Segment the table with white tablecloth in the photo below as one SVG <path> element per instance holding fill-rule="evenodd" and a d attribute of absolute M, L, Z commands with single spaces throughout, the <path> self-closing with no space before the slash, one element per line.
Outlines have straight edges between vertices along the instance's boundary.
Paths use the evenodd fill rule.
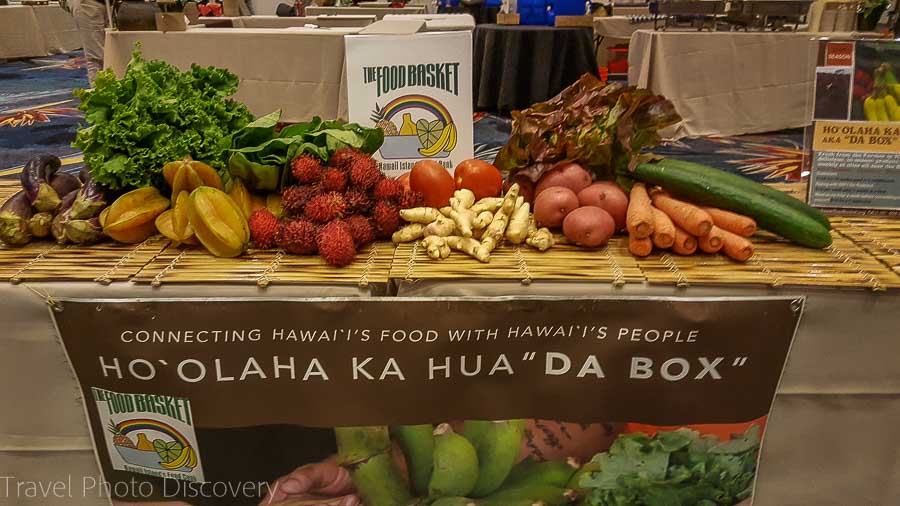
<path fill-rule="evenodd" d="M 251 112 L 260 116 L 282 108 L 284 121 L 304 121 L 316 116 L 328 118 L 347 118 L 346 77 L 344 67 L 344 35 L 357 32 L 359 28 L 329 28 L 241 29 L 194 28 L 185 32 L 107 32 L 105 65 L 121 75 L 128 63 L 135 43 L 140 41 L 143 54 L 147 59 L 163 59 L 182 69 L 189 69 L 191 64 L 228 68 L 242 79 L 236 99 L 247 105 Z"/>
<path fill-rule="evenodd" d="M 312 6 L 306 8 L 305 14 L 309 16 L 334 15 L 375 15 L 377 19 L 381 20 L 384 16 L 391 14 L 426 14 L 426 7 L 423 5 L 408 5 L 400 8 L 382 7 L 355 6 L 347 7 L 326 7 Z"/>
<path fill-rule="evenodd" d="M 629 83 L 663 95 L 672 101 L 683 118 L 682 122 L 668 132 L 676 137 L 707 135 L 731 135 L 766 132 L 806 126 L 811 119 L 814 76 L 818 45 L 811 34 L 787 32 L 730 32 L 660 31 L 638 30 L 631 38 L 629 56 Z"/>
<path fill-rule="evenodd" d="M 0 6 L 0 59 L 40 57 L 69 52 L 81 47 L 81 41 L 72 16 L 57 4 L 37 6 L 17 5 Z"/>

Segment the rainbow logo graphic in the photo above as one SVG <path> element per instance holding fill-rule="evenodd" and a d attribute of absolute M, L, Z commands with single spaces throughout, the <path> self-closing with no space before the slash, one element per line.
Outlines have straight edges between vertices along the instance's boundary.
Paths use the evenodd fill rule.
<path fill-rule="evenodd" d="M 417 94 L 397 97 L 383 107 L 376 106 L 372 119 L 385 133 L 385 140 L 380 150 L 383 159 L 447 158 L 457 145 L 457 129 L 452 117 L 445 106 L 433 98 Z"/>
<path fill-rule="evenodd" d="M 170 425 L 160 421 L 144 418 L 119 421 L 116 425 L 110 422 L 109 430 L 113 435 L 113 446 L 125 462 L 137 466 L 158 470 L 189 472 L 198 465 L 198 459 L 195 451 L 188 440 L 177 430 Z"/>

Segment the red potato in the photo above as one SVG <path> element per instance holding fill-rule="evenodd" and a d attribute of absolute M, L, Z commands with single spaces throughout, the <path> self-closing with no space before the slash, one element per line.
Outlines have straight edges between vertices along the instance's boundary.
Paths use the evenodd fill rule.
<path fill-rule="evenodd" d="M 579 207 L 577 195 L 571 190 L 565 187 L 552 187 L 537 195 L 535 200 L 533 212 L 536 222 L 539 227 L 546 227 L 555 228 L 561 226 L 564 220 L 568 214 Z"/>
<path fill-rule="evenodd" d="M 551 187 L 560 186 L 568 188 L 576 194 L 592 184 L 592 175 L 576 163 L 569 163 L 555 168 L 543 174 L 539 180 L 535 189 L 535 195 L 538 196 L 545 190 Z"/>
<path fill-rule="evenodd" d="M 606 211 L 611 215 L 615 222 L 615 230 L 617 231 L 625 228 L 628 203 L 628 198 L 623 190 L 616 184 L 612 182 L 599 182 L 591 185 L 578 192 L 578 197 L 580 206 L 592 206 L 600 208 Z"/>
<path fill-rule="evenodd" d="M 588 247 L 597 247 L 607 243 L 614 233 L 616 225 L 612 216 L 606 211 L 598 207 L 586 206 L 574 210 L 567 215 L 563 222 L 563 231 L 566 238 L 581 246 Z"/>

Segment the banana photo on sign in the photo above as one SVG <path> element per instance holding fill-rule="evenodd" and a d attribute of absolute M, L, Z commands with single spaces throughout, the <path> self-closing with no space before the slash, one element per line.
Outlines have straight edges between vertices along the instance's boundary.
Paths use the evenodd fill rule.
<path fill-rule="evenodd" d="M 368 126 L 379 126 L 385 133 L 384 145 L 373 155 L 379 162 L 381 170 L 390 177 L 397 177 L 410 170 L 416 162 L 427 159 L 435 160 L 450 172 L 462 161 L 473 157 L 474 148 L 472 120 L 472 40 L 470 31 L 406 35 L 346 36 L 349 121 Z"/>

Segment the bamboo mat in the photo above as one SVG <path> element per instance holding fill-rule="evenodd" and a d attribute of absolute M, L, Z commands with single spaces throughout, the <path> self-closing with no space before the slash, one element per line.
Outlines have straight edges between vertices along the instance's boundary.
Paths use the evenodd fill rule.
<path fill-rule="evenodd" d="M 0 279 L 14 283 L 26 281 L 94 281 L 105 285 L 115 281 L 127 281 L 135 275 L 169 244 L 168 240 L 158 236 L 136 245 L 119 244 L 109 241 L 89 246 L 58 245 L 54 242 L 45 240 L 35 241 L 21 248 L 11 248 L 0 245 Z"/>
<path fill-rule="evenodd" d="M 847 217 L 837 217 L 832 219 L 833 227 L 837 230 L 887 266 L 900 277 L 900 218 L 888 218 L 853 216 Z"/>
<path fill-rule="evenodd" d="M 89 246 L 59 246 L 50 241 L 36 241 L 22 248 L 0 247 L 0 280 L 15 283 L 26 281 L 92 281 L 105 284 L 124 281 L 162 285 L 168 283 L 221 283 L 266 286 L 270 284 L 355 284 L 363 287 L 395 280 L 516 280 L 526 284 L 536 281 L 588 281 L 613 284 L 644 283 L 681 286 L 700 285 L 807 286 L 864 288 L 878 291 L 900 288 L 900 218 L 845 216 L 833 218 L 835 243 L 825 251 L 793 246 L 763 233 L 754 238 L 757 253 L 745 264 L 735 263 L 720 255 L 698 254 L 684 257 L 669 253 L 655 253 L 641 260 L 629 255 L 626 238 L 616 237 L 605 247 L 593 251 L 560 244 L 544 254 L 529 247 L 500 246 L 492 255 L 491 263 L 483 264 L 457 251 L 441 262 L 429 259 L 422 248 L 414 244 L 375 243 L 359 253 L 354 263 L 345 268 L 328 267 L 318 256 L 292 256 L 273 251 L 251 251 L 237 259 L 218 259 L 199 248 L 174 247 L 158 236 L 138 245 L 120 245 L 110 242 Z M 0 200 L 18 191 L 18 181 L 0 181 Z M 802 196 L 802 188 L 793 183 L 778 189 Z"/>
<path fill-rule="evenodd" d="M 252 250 L 239 258 L 216 258 L 201 248 L 168 247 L 153 259 L 130 280 L 137 283 L 149 283 L 154 286 L 170 283 L 207 283 L 252 284 L 263 287 L 273 284 L 354 284 L 364 288 L 374 283 L 386 284 L 393 256 L 393 246 L 389 243 L 373 243 L 358 252 L 355 261 L 347 267 L 339 268 L 328 266 L 318 255 L 295 256 L 272 250 Z"/>
<path fill-rule="evenodd" d="M 722 255 L 695 254 L 688 256 L 681 256 L 671 253 L 655 253 L 637 262 L 650 283 L 673 284 L 677 286 L 702 285 L 762 285 L 774 287 L 789 286 L 814 286 L 866 288 L 877 291 L 900 287 L 900 277 L 854 242 L 833 232 L 834 242 L 829 248 L 818 250 L 794 246 L 767 234 L 759 234 L 753 238 L 756 253 L 745 263 L 737 263 Z"/>

